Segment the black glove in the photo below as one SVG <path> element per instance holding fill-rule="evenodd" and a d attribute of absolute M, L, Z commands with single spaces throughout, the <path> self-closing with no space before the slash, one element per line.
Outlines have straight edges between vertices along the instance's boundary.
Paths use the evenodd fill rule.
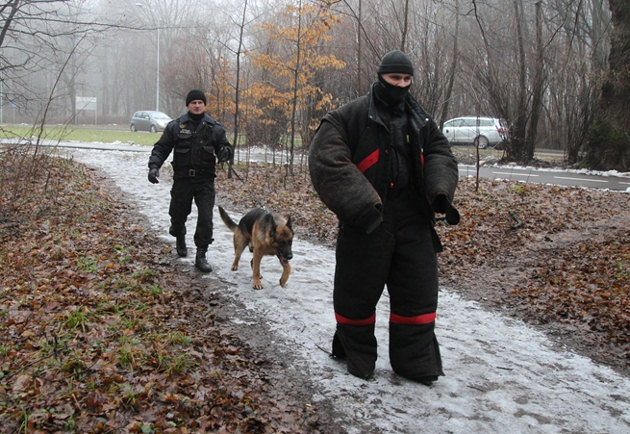
<path fill-rule="evenodd" d="M 155 168 L 150 168 L 148 175 L 148 179 L 151 183 L 155 184 L 159 183 L 158 176 L 159 178 L 159 169 L 154 167 Z"/>
<path fill-rule="evenodd" d="M 450 205 L 450 203 L 447 196 L 445 195 L 438 195 L 435 199 L 433 204 L 433 208 L 434 212 L 442 214 L 446 213 L 446 211 Z"/>
<path fill-rule="evenodd" d="M 445 214 L 445 219 L 449 225 L 457 225 L 460 220 L 460 215 L 456 208 L 453 206 L 446 195 L 440 195 L 436 197 L 433 206 L 433 208 L 436 213 L 441 213 Z"/>
<path fill-rule="evenodd" d="M 218 161 L 221 163 L 230 160 L 232 154 L 230 148 L 226 146 L 222 146 L 219 150 L 217 154 Z"/>

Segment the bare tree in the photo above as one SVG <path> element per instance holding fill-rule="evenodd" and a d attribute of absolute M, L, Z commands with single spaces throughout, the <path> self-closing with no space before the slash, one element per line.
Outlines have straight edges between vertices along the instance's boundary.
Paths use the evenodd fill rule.
<path fill-rule="evenodd" d="M 64 72 L 73 58 L 75 52 L 90 32 L 77 29 L 76 25 L 79 21 L 72 7 L 64 8 L 66 2 L 26 1 L 13 0 L 0 6 L 0 14 L 4 18 L 2 30 L 0 31 L 1 95 L 3 100 L 5 86 L 9 88 L 14 102 L 23 102 L 25 107 L 30 103 L 34 105 L 37 116 L 32 116 L 33 127 L 18 145 L 4 148 L 0 155 L 0 196 L 7 205 L 2 211 L 2 217 L 11 219 L 19 216 L 23 209 L 24 201 L 37 204 L 39 195 L 51 193 L 53 183 L 45 182 L 43 188 L 39 182 L 29 182 L 35 179 L 50 179 L 54 164 L 47 154 L 40 149 L 40 141 L 44 134 L 45 123 L 49 113 L 53 111 L 54 96 L 61 81 Z M 46 90 L 45 96 L 39 97 L 32 95 L 36 84 L 31 80 L 47 70 L 52 72 L 50 85 Z M 67 36 L 72 36 L 73 46 L 60 47 L 59 40 Z M 54 55 L 61 58 L 57 68 L 52 68 Z M 11 78 L 11 84 L 7 86 L 7 77 Z"/>
<path fill-rule="evenodd" d="M 408 35 L 409 27 L 409 4 L 410 0 L 404 0 L 403 14 L 402 18 L 401 33 L 400 50 L 404 52 L 406 49 L 406 43 Z"/>
<path fill-rule="evenodd" d="M 534 70 L 531 87 L 532 91 L 531 113 L 525 140 L 525 145 L 521 151 L 520 161 L 528 162 L 534 159 L 534 151 L 538 130 L 539 119 L 542 108 L 543 88 L 545 84 L 544 69 L 544 50 L 542 36 L 542 10 L 541 1 L 535 2 L 535 30 L 535 61 Z"/>
<path fill-rule="evenodd" d="M 626 0 L 609 0 L 613 27 L 611 41 L 611 50 L 609 60 L 609 70 L 602 85 L 602 97 L 600 107 L 594 124 L 590 132 L 587 150 L 586 161 L 589 166 L 598 169 L 615 169 L 625 171 L 630 170 L 630 109 L 628 102 L 630 95 L 630 49 L 628 43 L 630 39 L 630 3 Z"/>
<path fill-rule="evenodd" d="M 597 97 L 602 75 L 607 67 L 608 43 L 607 30 L 610 26 L 610 17 L 604 0 L 594 0 L 586 2 L 567 0 L 557 0 L 549 4 L 551 17 L 548 21 L 558 28 L 559 36 L 556 43 L 547 47 L 548 77 L 547 101 L 545 105 L 545 128 L 547 132 L 544 136 L 548 143 L 564 150 L 566 159 L 569 164 L 578 163 L 594 114 L 594 105 Z"/>
<path fill-rule="evenodd" d="M 477 0 L 473 0 L 475 17 L 482 37 L 485 57 L 482 62 L 475 65 L 475 72 L 484 94 L 488 95 L 488 103 L 493 112 L 511 122 L 511 136 L 506 151 L 506 158 L 511 161 L 526 163 L 532 160 L 538 131 L 538 123 L 542 106 L 542 99 L 545 82 L 544 70 L 545 44 L 543 40 L 542 11 L 540 2 L 535 3 L 534 25 L 535 31 L 534 46 L 528 45 L 529 40 L 526 36 L 529 32 L 528 15 L 521 0 L 512 0 L 512 17 L 514 24 L 514 35 L 516 58 L 512 60 L 518 67 L 511 70 L 505 67 L 509 54 L 498 40 L 491 40 L 484 22 L 488 17 L 481 14 Z M 511 83 L 516 83 L 516 89 L 512 88 Z M 513 90 L 516 95 L 512 97 Z M 502 50 L 496 48 L 502 46 Z"/>
<path fill-rule="evenodd" d="M 51 105 L 43 95 L 48 95 L 52 84 L 62 65 L 68 66 L 68 54 L 77 51 L 76 41 L 86 41 L 86 35 L 103 30 L 104 26 L 82 20 L 80 4 L 74 1 L 43 1 L 13 0 L 0 5 L 0 15 L 3 19 L 0 34 L 0 79 L 2 83 L 1 105 L 7 96 L 15 108 L 31 118 L 42 113 L 44 105 Z M 66 94 L 73 92 L 75 74 L 70 68 L 65 68 Z M 77 65 L 73 59 L 71 63 Z"/>
<path fill-rule="evenodd" d="M 453 91 L 454 84 L 456 76 L 456 73 L 459 61 L 459 40 L 460 18 L 460 5 L 459 0 L 455 0 L 455 8 L 454 12 L 455 20 L 455 25 L 452 44 L 451 63 L 447 73 L 448 79 L 444 96 L 444 101 L 441 112 L 439 116 L 439 126 L 441 127 L 448 118 L 449 116 L 449 107 Z"/>
<path fill-rule="evenodd" d="M 346 62 L 351 69 L 353 64 L 356 76 L 351 85 L 343 84 L 336 89 L 331 88 L 341 101 L 350 100 L 367 91 L 371 83 L 368 77 L 373 76 L 373 63 L 383 54 L 381 50 L 373 39 L 375 32 L 371 31 L 371 25 L 365 22 L 365 17 L 371 15 L 369 11 L 364 14 L 364 4 L 370 5 L 368 0 L 356 0 L 356 4 L 348 0 L 343 0 L 341 4 L 335 11 L 341 16 L 346 16 L 355 22 L 354 31 L 349 37 L 345 32 L 351 27 L 339 26 L 335 34 L 337 56 Z M 330 82 L 335 82 L 339 75 L 328 78 Z M 323 0 L 324 3 L 337 3 Z M 347 53 L 354 53 L 351 58 Z"/>
<path fill-rule="evenodd" d="M 237 149 L 238 143 L 240 109 L 240 97 L 241 89 L 240 85 L 241 63 L 241 58 L 243 47 L 243 39 L 246 22 L 248 0 L 244 0 L 243 10 L 239 30 L 238 47 L 236 51 L 236 68 L 235 91 L 234 101 L 235 105 L 234 116 L 234 127 L 233 144 L 236 150 Z M 231 165 L 233 162 L 233 156 L 232 158 Z M 231 172 L 227 175 L 231 176 Z"/>

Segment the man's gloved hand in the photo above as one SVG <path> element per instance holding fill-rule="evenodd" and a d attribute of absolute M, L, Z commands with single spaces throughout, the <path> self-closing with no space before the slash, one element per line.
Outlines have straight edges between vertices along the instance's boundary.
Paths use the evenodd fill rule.
<path fill-rule="evenodd" d="M 447 196 L 445 195 L 438 195 L 435 199 L 433 204 L 433 208 L 434 212 L 442 214 L 446 213 L 446 211 L 450 205 L 450 203 Z"/>
<path fill-rule="evenodd" d="M 159 169 L 157 168 L 150 168 L 148 175 L 148 179 L 151 183 L 155 184 L 159 183 L 158 176 L 159 178 Z"/>
<path fill-rule="evenodd" d="M 433 204 L 433 210 L 437 213 L 445 214 L 446 221 L 450 225 L 457 225 L 460 220 L 460 215 L 456 208 L 452 205 L 446 195 L 438 195 Z"/>
<path fill-rule="evenodd" d="M 222 162 L 226 162 L 230 159 L 232 154 L 230 148 L 225 146 L 224 146 L 219 149 L 219 150 L 217 154 L 218 161 L 222 163 Z"/>

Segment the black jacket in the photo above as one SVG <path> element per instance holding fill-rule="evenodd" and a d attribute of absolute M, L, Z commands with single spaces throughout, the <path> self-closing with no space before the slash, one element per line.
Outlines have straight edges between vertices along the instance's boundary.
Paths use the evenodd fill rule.
<path fill-rule="evenodd" d="M 361 227 L 369 233 L 380 225 L 382 208 L 387 199 L 389 174 L 390 140 L 388 128 L 379 115 L 373 97 L 373 91 L 366 95 L 348 103 L 329 113 L 323 118 L 311 144 L 309 162 L 310 175 L 314 187 L 322 200 L 337 216 L 342 223 L 349 223 Z M 409 119 L 409 150 L 412 161 L 412 177 L 423 209 L 427 211 L 429 219 L 433 220 L 432 205 L 438 195 L 445 195 L 452 201 L 458 180 L 457 162 L 452 153 L 448 142 L 435 123 L 409 94 L 404 102 Z"/>
<path fill-rule="evenodd" d="M 223 162 L 233 155 L 232 148 L 226 137 L 224 128 L 206 113 L 196 127 L 190 116 L 186 113 L 168 124 L 159 140 L 154 145 L 148 164 L 149 168 L 160 168 L 173 150 L 174 152 L 172 164 L 175 177 L 188 177 L 191 173 L 195 176 L 204 175 L 211 178 L 216 175 L 215 167 L 216 161 L 215 156 L 219 156 L 224 148 L 228 148 L 228 155 L 223 151 Z"/>

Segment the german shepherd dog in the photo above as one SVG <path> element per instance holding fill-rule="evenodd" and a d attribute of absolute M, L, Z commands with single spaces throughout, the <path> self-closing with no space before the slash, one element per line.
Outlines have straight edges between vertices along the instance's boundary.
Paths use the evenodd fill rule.
<path fill-rule="evenodd" d="M 292 258 L 292 243 L 294 234 L 290 216 L 286 218 L 274 212 L 268 212 L 260 208 L 253 209 L 243 216 L 237 225 L 221 206 L 218 206 L 221 218 L 226 225 L 234 234 L 233 238 L 235 257 L 231 269 L 234 271 L 238 269 L 238 264 L 243 251 L 247 246 L 253 254 L 251 265 L 253 272 L 253 289 L 262 289 L 260 266 L 262 257 L 266 255 L 273 255 L 277 256 L 283 268 L 283 272 L 280 279 L 280 284 L 283 288 L 288 280 L 291 268 L 289 262 Z"/>

